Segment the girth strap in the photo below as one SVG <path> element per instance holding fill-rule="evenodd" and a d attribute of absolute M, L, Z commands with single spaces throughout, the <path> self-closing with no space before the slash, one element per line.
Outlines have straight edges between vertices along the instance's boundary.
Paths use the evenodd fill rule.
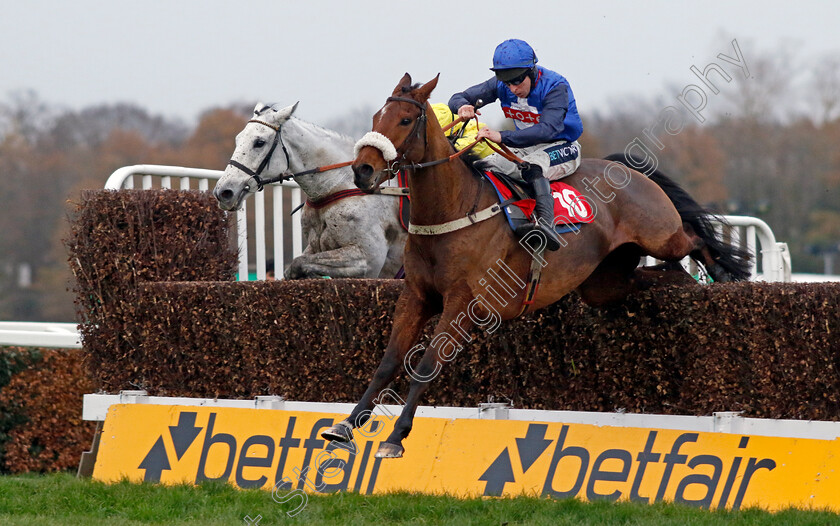
<path fill-rule="evenodd" d="M 502 206 L 497 203 L 480 211 L 462 218 L 444 223 L 435 225 L 419 225 L 411 223 L 408 230 L 410 234 L 425 235 L 436 235 L 443 234 L 459 230 L 472 225 L 486 220 L 502 212 Z"/>
<path fill-rule="evenodd" d="M 312 200 L 308 199 L 291 211 L 290 216 L 297 212 L 305 205 L 307 205 L 315 209 L 320 209 L 341 200 L 350 197 L 369 195 L 357 189 L 347 189 L 336 192 L 318 200 Z M 377 189 L 374 193 L 378 194 L 402 197 L 410 195 L 408 187 L 386 187 Z"/>
<path fill-rule="evenodd" d="M 516 317 L 519 317 L 526 313 L 530 307 L 534 304 L 535 299 L 538 289 L 541 277 L 542 265 L 540 261 L 542 258 L 542 252 L 534 253 L 531 263 L 527 280 L 527 286 L 520 311 L 519 312 Z"/>
<path fill-rule="evenodd" d="M 335 202 L 348 197 L 361 196 L 368 195 L 358 189 L 348 189 L 336 192 L 318 200 L 311 200 L 307 199 L 306 204 L 311 207 L 317 209 L 323 208 Z"/>
<path fill-rule="evenodd" d="M 502 212 L 503 208 L 513 203 L 515 200 L 509 199 L 499 203 L 494 204 L 487 208 L 475 213 L 469 214 L 465 217 L 444 223 L 433 225 L 425 225 L 409 224 L 408 231 L 411 234 L 424 235 L 437 235 L 452 232 L 486 220 Z"/>

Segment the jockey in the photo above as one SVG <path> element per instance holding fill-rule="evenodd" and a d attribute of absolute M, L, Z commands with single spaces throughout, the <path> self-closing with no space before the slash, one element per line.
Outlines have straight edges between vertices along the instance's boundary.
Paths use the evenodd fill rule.
<path fill-rule="evenodd" d="M 566 79 L 558 73 L 537 65 L 537 58 L 531 46 L 522 40 L 510 39 L 497 46 L 493 58 L 494 77 L 452 96 L 448 104 L 451 110 L 466 120 L 478 114 L 474 105 L 480 99 L 487 103 L 499 100 L 506 117 L 513 119 L 516 129 L 499 132 L 488 127 L 479 130 L 477 136 L 511 147 L 514 153 L 529 165 L 522 172 L 522 180 L 531 185 L 536 202 L 535 213 L 537 221 L 535 226 L 525 226 L 526 231 L 516 233 L 521 236 L 537 227 L 547 238 L 546 249 L 557 250 L 562 245 L 554 229 L 553 198 L 549 182 L 572 174 L 580 165 L 580 146 L 577 141 L 582 133 L 582 124 L 571 87 Z M 494 154 L 480 161 L 482 168 L 513 174 L 515 165 L 498 154 Z"/>

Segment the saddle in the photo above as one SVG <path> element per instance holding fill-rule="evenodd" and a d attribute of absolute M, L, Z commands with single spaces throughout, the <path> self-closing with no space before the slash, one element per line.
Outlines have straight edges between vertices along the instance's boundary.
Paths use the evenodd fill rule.
<path fill-rule="evenodd" d="M 499 199 L 504 205 L 503 210 L 509 226 L 514 233 L 519 226 L 533 222 L 531 218 L 536 202 L 528 193 L 524 184 L 504 174 L 474 169 L 476 174 L 491 184 Z M 552 181 L 551 187 L 554 198 L 555 231 L 559 234 L 578 231 L 582 224 L 593 222 L 595 215 L 589 202 L 573 187 L 563 181 Z M 410 220 L 410 195 L 399 196 L 399 218 L 401 226 L 407 231 Z M 407 187 L 407 178 L 404 172 L 400 171 L 397 176 L 398 187 Z"/>
<path fill-rule="evenodd" d="M 534 209 L 535 201 L 527 192 L 524 184 L 504 174 L 487 171 L 483 171 L 478 174 L 491 183 L 500 201 L 503 205 L 503 211 L 511 228 L 515 233 L 519 226 L 529 223 L 534 223 L 531 219 Z M 582 224 L 589 223 L 594 220 L 595 215 L 589 202 L 573 186 L 561 181 L 552 181 L 551 188 L 554 200 L 555 231 L 559 234 L 579 231 Z"/>

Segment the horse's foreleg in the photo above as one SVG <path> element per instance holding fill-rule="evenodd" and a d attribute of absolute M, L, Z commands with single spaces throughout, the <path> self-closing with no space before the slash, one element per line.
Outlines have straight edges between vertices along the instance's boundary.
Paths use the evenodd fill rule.
<path fill-rule="evenodd" d="M 335 278 L 352 278 L 377 277 L 380 268 L 372 269 L 376 262 L 372 262 L 370 257 L 359 245 L 347 245 L 337 249 L 323 252 L 305 253 L 294 259 L 283 275 L 288 279 L 318 278 L 324 276 L 329 276 Z M 373 270 L 377 271 L 371 276 Z"/>
<path fill-rule="evenodd" d="M 405 404 L 392 432 L 386 441 L 380 445 L 376 458 L 394 458 L 401 457 L 404 449 L 401 443 L 409 434 L 412 428 L 414 416 L 422 396 L 440 372 L 445 362 L 452 361 L 468 340 L 468 332 L 472 323 L 466 315 L 466 302 L 448 302 L 434 332 L 430 345 L 423 350 L 423 354 L 416 368 L 407 361 L 406 368 L 411 377 L 410 388 Z M 419 353 L 420 348 L 416 347 Z"/>
<path fill-rule="evenodd" d="M 352 440 L 352 429 L 363 426 L 372 415 L 372 411 L 379 400 L 380 394 L 397 375 L 410 348 L 418 339 L 421 332 L 426 323 L 436 312 L 426 301 L 406 286 L 398 301 L 391 336 L 384 355 L 366 391 L 348 418 L 322 433 L 322 437 L 328 440 L 336 440 L 340 442 L 348 442 Z"/>

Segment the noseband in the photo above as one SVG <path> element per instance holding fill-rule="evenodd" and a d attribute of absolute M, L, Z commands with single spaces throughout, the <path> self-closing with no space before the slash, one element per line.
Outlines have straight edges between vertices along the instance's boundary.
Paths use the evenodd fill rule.
<path fill-rule="evenodd" d="M 280 126 L 275 126 L 261 120 L 253 119 L 247 123 L 257 123 L 268 127 L 275 131 L 273 142 L 271 147 L 259 166 L 255 171 L 233 159 L 229 160 L 228 164 L 238 169 L 247 174 L 254 179 L 257 185 L 257 190 L 262 191 L 265 184 L 273 181 L 260 179 L 260 174 L 267 168 L 274 152 L 279 144 L 282 148 L 286 159 L 287 172 L 290 168 L 290 157 L 284 143 L 282 142 Z"/>

